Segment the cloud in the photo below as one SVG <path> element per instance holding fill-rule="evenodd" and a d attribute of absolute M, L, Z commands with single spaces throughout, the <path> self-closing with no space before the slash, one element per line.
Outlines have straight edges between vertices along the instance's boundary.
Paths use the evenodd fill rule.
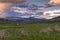
<path fill-rule="evenodd" d="M 12 7 L 11 10 L 12 11 L 22 14 L 24 14 L 28 11 L 26 9 L 18 7 Z"/>
<path fill-rule="evenodd" d="M 43 14 L 46 19 L 50 19 L 60 16 L 60 9 L 56 10 L 45 11 Z"/>
<path fill-rule="evenodd" d="M 44 18 L 44 16 L 42 15 L 31 15 L 31 17 L 39 19 Z"/>
<path fill-rule="evenodd" d="M 7 3 L 5 2 L 10 3 L 21 3 L 25 1 L 26 0 L 0 0 L 0 2 L 4 2 Z"/>
<path fill-rule="evenodd" d="M 0 12 L 3 12 L 7 10 L 5 9 L 7 9 L 12 5 L 9 3 L 0 3 Z"/>
<path fill-rule="evenodd" d="M 17 17 L 23 18 L 27 18 L 31 17 L 41 19 L 39 18 L 44 18 L 43 15 L 44 14 L 40 15 L 39 14 L 37 15 L 38 10 L 37 12 L 33 12 L 32 10 L 24 9 L 26 8 L 15 7 L 11 7 L 11 11 L 16 12 L 22 14 L 20 17 L 20 15 Z M 25 16 L 25 14 L 26 14 L 26 15 Z M 28 16 L 28 14 L 29 14 L 29 15 Z M 22 15 L 23 15 L 23 16 L 22 17 Z"/>
<path fill-rule="evenodd" d="M 7 17 L 7 13 L 3 12 L 5 13 L 1 13 L 0 11 L 0 18 L 6 18 Z"/>
<path fill-rule="evenodd" d="M 11 3 L 21 3 L 25 1 L 23 0 L 0 0 L 0 12 L 4 12 L 5 11 L 9 8 L 11 8 L 9 7 L 13 4 Z"/>
<path fill-rule="evenodd" d="M 53 5 L 60 4 L 60 0 L 50 0 L 49 3 L 51 5 Z"/>
<path fill-rule="evenodd" d="M 36 14 L 31 10 L 29 10 L 25 8 L 16 7 L 12 7 L 11 10 L 18 13 L 23 14 Z"/>

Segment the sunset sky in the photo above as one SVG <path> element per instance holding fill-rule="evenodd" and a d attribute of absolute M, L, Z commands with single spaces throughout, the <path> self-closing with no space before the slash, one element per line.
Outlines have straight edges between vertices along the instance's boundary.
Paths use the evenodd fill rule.
<path fill-rule="evenodd" d="M 15 0 L 13 4 L 11 1 L 13 0 L 10 0 L 10 4 L 9 2 L 7 3 L 8 2 L 4 2 L 0 3 L 1 7 L 0 5 L 0 14 L 1 16 L 0 17 L 10 16 L 19 16 L 21 15 L 15 12 L 12 12 L 11 9 L 13 7 L 20 7 L 21 9 L 20 5 L 25 4 L 31 6 L 33 4 L 38 5 L 36 6 L 46 6 L 44 5 L 48 4 L 52 5 L 52 2 L 54 6 L 55 4 L 55 6 L 45 8 L 45 9 L 42 7 L 40 7 L 44 9 L 45 10 L 38 10 L 43 12 L 49 10 L 55 10 L 60 9 L 60 4 L 59 6 L 60 2 L 59 0 L 58 1 L 54 0 L 25 0 L 21 1 L 21 0 L 20 1 L 20 2 L 19 1 L 19 0 L 17 0 L 16 1 L 19 2 L 19 3 L 16 3 L 15 2 Z M 3 1 L 4 1 L 6 0 L 1 0 Z M 29 8 L 24 8 L 27 9 Z M 2 1 L 0 0 L 0 2 Z M 32 11 L 33 11 L 33 10 L 32 9 Z M 25 14 L 24 13 L 24 15 L 25 15 Z M 6 16 L 4 16 L 4 15 L 5 15 Z"/>

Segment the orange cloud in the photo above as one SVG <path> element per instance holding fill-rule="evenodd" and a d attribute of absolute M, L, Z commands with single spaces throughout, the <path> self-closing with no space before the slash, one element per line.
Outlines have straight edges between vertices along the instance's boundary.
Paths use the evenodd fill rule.
<path fill-rule="evenodd" d="M 51 5 L 53 5 L 60 4 L 60 0 L 50 0 L 49 3 Z"/>
<path fill-rule="evenodd" d="M 0 0 L 0 12 L 2 13 L 3 12 L 13 4 L 11 3 L 19 3 L 17 2 L 21 3 L 25 1 L 23 0 Z"/>
<path fill-rule="evenodd" d="M 0 12 L 6 11 L 5 10 L 9 7 L 10 7 L 11 4 L 9 3 L 0 3 Z"/>

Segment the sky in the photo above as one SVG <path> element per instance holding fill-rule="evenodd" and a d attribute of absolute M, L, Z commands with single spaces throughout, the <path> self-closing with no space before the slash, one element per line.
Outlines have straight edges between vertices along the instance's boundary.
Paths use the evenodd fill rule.
<path fill-rule="evenodd" d="M 50 0 L 49 3 L 49 4 L 53 5 L 60 4 L 60 0 Z"/>
<path fill-rule="evenodd" d="M 19 1 L 19 0 L 11 2 L 12 0 L 9 1 L 6 1 L 6 0 L 2 0 L 7 2 L 2 2 L 2 3 L 0 3 L 1 6 L 0 6 L 0 18 L 12 17 L 13 16 L 13 17 L 25 17 L 26 16 L 27 17 L 28 16 L 28 17 L 35 17 L 35 18 L 39 18 L 42 17 L 42 18 L 45 18 L 43 16 L 40 15 L 36 15 L 37 13 L 42 12 L 42 13 L 46 11 L 57 10 L 57 9 L 60 9 L 60 5 L 59 5 L 60 2 L 59 0 L 57 1 L 56 0 L 22 0 L 22 1 L 21 0 Z M 53 5 L 55 5 L 55 6 L 52 6 L 52 7 L 47 7 L 46 9 L 44 6 L 46 6 L 48 4 L 52 5 L 53 2 Z M 37 10 L 29 10 L 29 9 L 33 9 L 34 8 L 35 9 L 36 8 Z M 20 7 L 25 5 L 25 6 L 28 6 L 28 7 Z M 39 7 L 35 7 L 35 6 L 39 6 Z M 38 9 L 41 9 L 41 10 L 38 10 Z M 1 2 L 1 0 L 0 1 Z M 17 3 L 17 2 L 19 2 Z M 33 5 L 33 4 L 35 4 Z M 34 6 L 34 5 L 36 5 Z M 26 11 L 28 11 L 26 12 Z M 29 13 L 29 12 L 31 12 Z M 22 16 L 22 15 L 24 15 Z M 58 2 L 59 1 L 59 2 Z M 56 4 L 56 5 L 55 4 Z M 26 15 L 27 15 L 27 16 Z"/>

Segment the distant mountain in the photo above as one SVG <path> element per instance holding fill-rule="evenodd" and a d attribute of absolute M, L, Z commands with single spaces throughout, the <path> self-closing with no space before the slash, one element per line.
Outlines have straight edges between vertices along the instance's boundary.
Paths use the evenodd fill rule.
<path fill-rule="evenodd" d="M 59 16 L 57 17 L 56 17 L 52 19 L 49 20 L 51 21 L 60 21 L 60 16 Z"/>
<path fill-rule="evenodd" d="M 15 21 L 43 21 L 47 19 L 41 18 L 43 19 L 39 19 L 31 17 L 29 18 L 21 18 Z"/>
<path fill-rule="evenodd" d="M 52 19 L 48 20 L 44 18 L 39 18 L 41 19 L 31 17 L 29 18 L 21 18 L 17 17 L 13 18 L 15 17 L 8 18 L 8 17 L 3 19 L 2 17 L 0 20 L 1 21 L 16 21 L 21 22 L 32 21 L 60 21 L 60 16 L 56 17 Z"/>
<path fill-rule="evenodd" d="M 8 17 L 6 18 L 1 18 L 0 21 L 22 21 L 20 22 L 29 21 L 43 21 L 47 19 L 44 18 L 40 18 L 40 19 L 32 17 L 28 18 L 24 18 L 14 17 L 16 18 L 12 17 Z"/>

